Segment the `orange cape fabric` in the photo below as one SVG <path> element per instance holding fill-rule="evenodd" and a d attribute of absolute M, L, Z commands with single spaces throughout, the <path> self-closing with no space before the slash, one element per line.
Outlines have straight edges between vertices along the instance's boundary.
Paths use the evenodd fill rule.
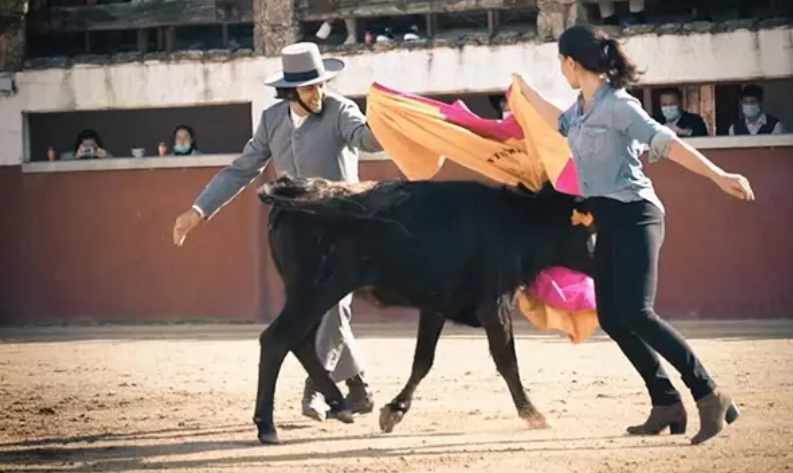
<path fill-rule="evenodd" d="M 549 180 L 557 190 L 580 196 L 575 168 L 567 142 L 556 130 L 549 127 L 521 93 L 517 83 L 513 82 L 507 94 L 512 115 L 504 120 L 483 119 L 472 112 L 460 101 L 450 104 L 398 91 L 376 84 L 371 87 L 367 99 L 367 119 L 378 140 L 401 171 L 411 180 L 431 179 L 448 159 L 498 182 L 513 186 L 521 183 L 536 192 Z M 594 332 L 598 325 L 594 303 L 575 306 L 571 311 L 562 286 L 559 290 L 561 303 L 554 306 L 536 296 L 536 291 L 523 290 L 519 292 L 518 305 L 522 314 L 537 328 L 545 330 L 557 330 L 567 334 L 574 343 L 582 342 Z M 575 224 L 586 224 L 587 220 L 579 215 L 574 217 Z"/>

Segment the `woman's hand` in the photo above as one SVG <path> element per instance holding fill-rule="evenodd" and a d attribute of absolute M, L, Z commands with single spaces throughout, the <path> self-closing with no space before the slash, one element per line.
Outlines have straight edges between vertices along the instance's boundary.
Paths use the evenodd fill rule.
<path fill-rule="evenodd" d="M 528 85 L 520 75 L 516 73 L 512 73 L 512 79 L 518 84 L 519 88 L 520 91 L 525 95 L 529 95 L 528 91 L 530 90 Z"/>
<path fill-rule="evenodd" d="M 554 130 L 557 130 L 559 126 L 559 118 L 561 114 L 560 109 L 547 100 L 534 88 L 525 82 L 519 74 L 512 73 L 512 77 L 519 88 L 521 94 L 535 109 L 539 114 L 545 123 Z"/>
<path fill-rule="evenodd" d="M 718 185 L 724 192 L 742 200 L 751 201 L 755 201 L 755 195 L 747 178 L 739 174 L 727 173 L 717 166 L 688 143 L 683 141 L 676 137 L 672 142 L 669 151 L 668 158 L 691 171 L 702 176 L 710 179 Z"/>
<path fill-rule="evenodd" d="M 512 75 L 513 80 L 517 83 L 519 90 L 524 97 L 525 97 L 536 106 L 536 102 L 540 96 L 537 90 L 528 84 L 522 77 L 522 76 L 514 72 Z"/>
<path fill-rule="evenodd" d="M 742 200 L 751 201 L 755 201 L 755 195 L 747 178 L 739 174 L 723 173 L 714 178 L 715 183 L 726 193 Z"/>

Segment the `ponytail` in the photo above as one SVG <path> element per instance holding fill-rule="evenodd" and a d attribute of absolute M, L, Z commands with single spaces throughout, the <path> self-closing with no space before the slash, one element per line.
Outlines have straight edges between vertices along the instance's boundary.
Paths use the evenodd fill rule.
<path fill-rule="evenodd" d="M 589 71 L 606 75 L 612 87 L 621 88 L 628 86 L 638 81 L 640 72 L 635 64 L 626 54 L 623 47 L 616 39 L 610 38 L 601 31 L 596 31 L 588 25 L 577 25 L 567 29 L 559 38 L 559 52 L 562 56 L 570 57 Z"/>
<path fill-rule="evenodd" d="M 603 38 L 603 57 L 604 61 L 603 68 L 611 84 L 615 88 L 622 88 L 628 86 L 637 82 L 640 74 L 634 62 L 628 57 L 620 43 L 616 40 L 612 38 Z"/>

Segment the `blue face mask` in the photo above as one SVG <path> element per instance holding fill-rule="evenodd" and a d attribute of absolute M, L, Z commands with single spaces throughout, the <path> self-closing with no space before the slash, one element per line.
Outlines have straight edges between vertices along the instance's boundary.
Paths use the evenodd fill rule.
<path fill-rule="evenodd" d="M 175 144 L 173 148 L 175 154 L 187 154 L 191 149 L 191 145 L 181 144 Z"/>
<path fill-rule="evenodd" d="M 757 119 L 761 113 L 759 104 L 753 104 L 742 104 L 742 109 L 743 115 L 751 120 Z"/>
<path fill-rule="evenodd" d="M 669 106 L 661 106 L 661 110 L 664 117 L 667 121 L 673 121 L 679 118 L 681 114 L 679 106 L 675 105 Z"/>

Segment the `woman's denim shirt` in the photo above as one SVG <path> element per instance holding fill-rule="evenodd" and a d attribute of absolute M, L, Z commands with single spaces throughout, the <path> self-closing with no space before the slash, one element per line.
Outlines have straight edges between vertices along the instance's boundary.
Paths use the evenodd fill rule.
<path fill-rule="evenodd" d="M 568 140 L 578 172 L 579 186 L 584 197 L 609 197 L 623 202 L 648 201 L 656 205 L 663 211 L 664 207 L 657 195 L 649 178 L 643 173 L 640 155 L 649 146 L 649 162 L 654 162 L 668 155 L 669 148 L 675 136 L 671 130 L 652 119 L 642 108 L 640 102 L 624 89 L 615 89 L 607 83 L 598 89 L 593 98 L 593 105 L 588 112 L 583 113 L 583 97 L 579 96 L 575 104 L 560 116 L 559 130 Z"/>

